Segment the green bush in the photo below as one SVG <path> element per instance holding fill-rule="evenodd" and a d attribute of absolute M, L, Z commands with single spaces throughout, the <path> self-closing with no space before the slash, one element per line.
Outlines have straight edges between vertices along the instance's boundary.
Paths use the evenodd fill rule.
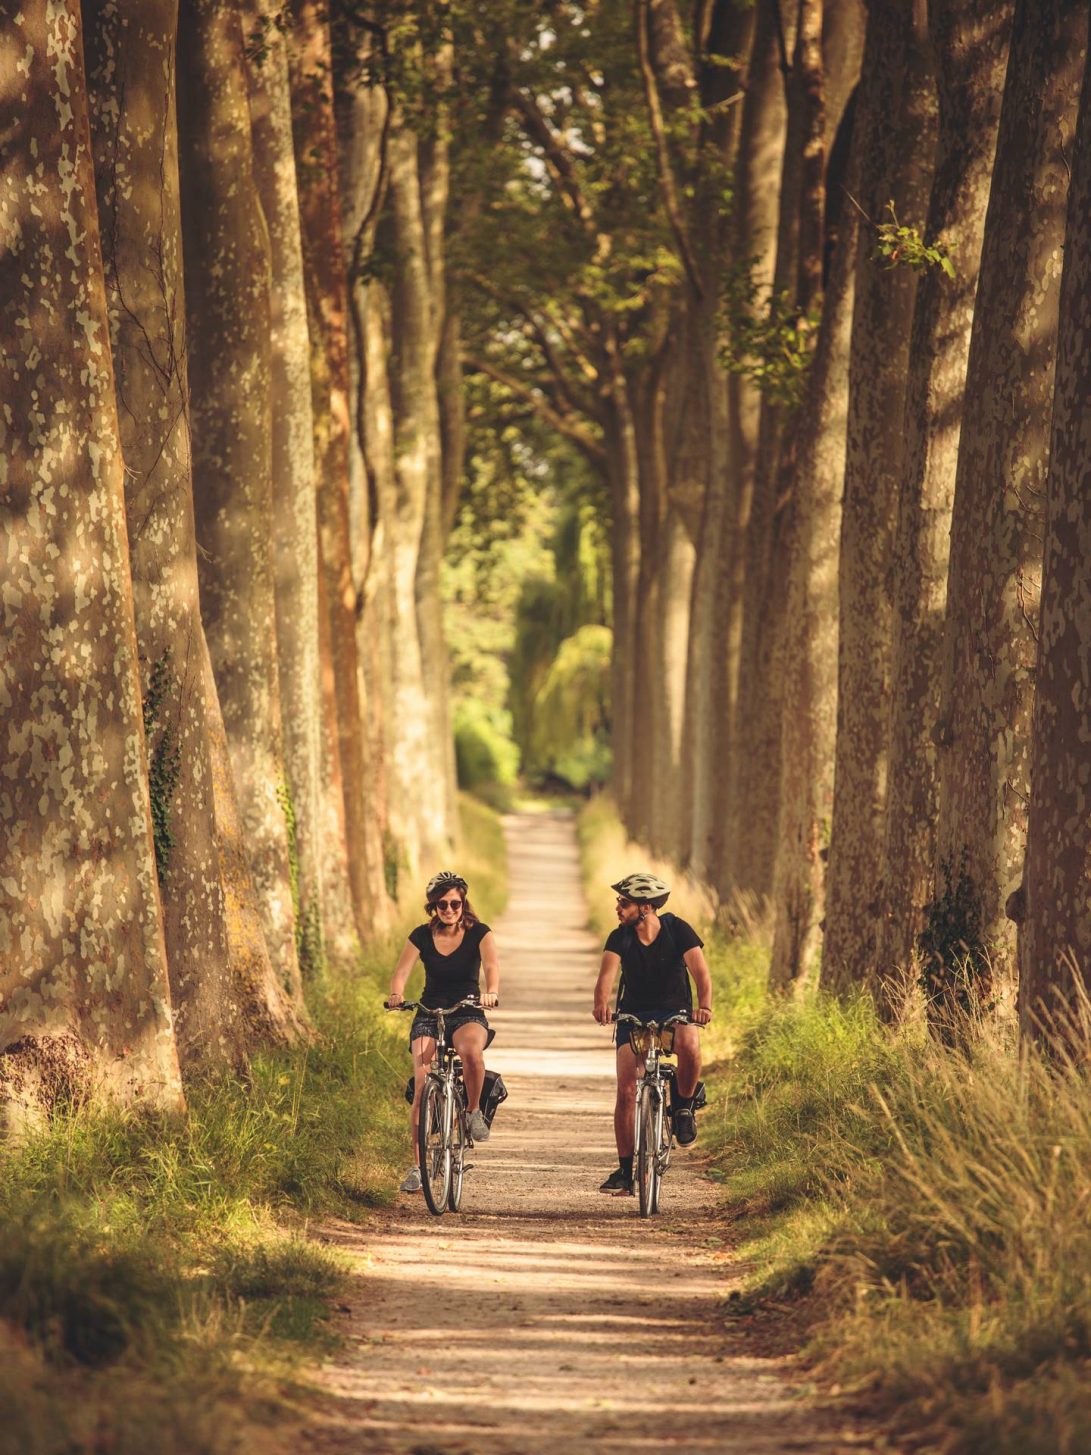
<path fill-rule="evenodd" d="M 509 787 L 516 782 L 519 766 L 519 752 L 510 735 L 510 714 L 488 708 L 474 700 L 462 700 L 455 704 L 453 712 L 457 773 L 460 787 L 476 791 L 487 784 Z"/>

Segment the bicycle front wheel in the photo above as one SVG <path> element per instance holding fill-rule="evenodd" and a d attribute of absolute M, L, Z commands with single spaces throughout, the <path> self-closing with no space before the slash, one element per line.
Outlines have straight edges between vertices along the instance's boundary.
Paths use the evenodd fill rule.
<path fill-rule="evenodd" d="M 451 1171 L 448 1198 L 448 1207 L 453 1212 L 459 1211 L 461 1206 L 465 1166 L 466 1136 L 463 1096 L 457 1095 L 453 1109 L 449 1141 Z"/>
<path fill-rule="evenodd" d="M 636 1136 L 637 1149 L 636 1166 L 641 1217 L 648 1217 L 658 1211 L 660 1172 L 658 1155 L 663 1115 L 662 1097 L 649 1087 L 642 1087 L 638 1093 Z"/>
<path fill-rule="evenodd" d="M 449 1140 L 450 1112 L 446 1086 L 439 1078 L 429 1077 L 426 1082 L 420 1105 L 417 1131 L 419 1160 L 424 1195 L 427 1206 L 434 1215 L 441 1215 L 446 1211 L 451 1184 L 451 1160 Z"/>

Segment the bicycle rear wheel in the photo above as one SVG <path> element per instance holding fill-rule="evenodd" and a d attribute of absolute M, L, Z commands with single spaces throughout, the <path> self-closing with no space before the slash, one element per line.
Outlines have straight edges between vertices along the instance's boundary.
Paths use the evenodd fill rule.
<path fill-rule="evenodd" d="M 430 1076 L 426 1081 L 419 1110 L 418 1129 L 418 1147 L 422 1186 L 426 1203 L 433 1215 L 441 1215 L 446 1211 L 451 1183 L 451 1153 L 449 1141 L 449 1112 L 446 1088 L 443 1082 L 436 1077 Z"/>
<path fill-rule="evenodd" d="M 663 1112 L 662 1096 L 649 1087 L 643 1085 L 638 1092 L 636 1124 L 636 1167 L 641 1217 L 648 1217 L 658 1211 L 659 1199 L 659 1145 Z"/>
<path fill-rule="evenodd" d="M 451 1171 L 448 1198 L 448 1207 L 453 1212 L 459 1211 L 461 1205 L 465 1167 L 466 1137 L 464 1109 L 464 1097 L 460 1094 L 455 1097 L 449 1141 Z"/>

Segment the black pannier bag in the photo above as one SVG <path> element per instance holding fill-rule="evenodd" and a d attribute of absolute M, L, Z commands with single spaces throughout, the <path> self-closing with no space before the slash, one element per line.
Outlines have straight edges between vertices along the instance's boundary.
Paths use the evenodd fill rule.
<path fill-rule="evenodd" d="M 499 1072 L 486 1070 L 480 1101 L 480 1108 L 490 1129 L 496 1111 L 500 1104 L 507 1099 L 509 1093 Z"/>
<path fill-rule="evenodd" d="M 480 1100 L 479 1106 L 490 1128 L 496 1111 L 500 1104 L 507 1099 L 509 1093 L 499 1072 L 486 1070 Z M 414 1094 L 414 1077 L 410 1074 L 405 1089 L 405 1098 L 408 1104 L 412 1105 Z"/>

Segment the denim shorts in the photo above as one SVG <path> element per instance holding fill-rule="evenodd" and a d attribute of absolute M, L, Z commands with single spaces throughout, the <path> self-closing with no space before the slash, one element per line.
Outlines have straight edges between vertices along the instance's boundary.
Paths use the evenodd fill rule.
<path fill-rule="evenodd" d="M 448 1045 L 453 1044 L 453 1033 L 463 1026 L 470 1024 L 479 1024 L 488 1032 L 486 1045 L 491 1044 L 496 1032 L 491 1030 L 483 1010 L 464 1008 L 456 1013 L 445 1017 L 446 1037 Z M 409 1033 L 410 1044 L 422 1036 L 438 1040 L 438 1019 L 433 1015 L 418 1011 L 415 1015 Z"/>

